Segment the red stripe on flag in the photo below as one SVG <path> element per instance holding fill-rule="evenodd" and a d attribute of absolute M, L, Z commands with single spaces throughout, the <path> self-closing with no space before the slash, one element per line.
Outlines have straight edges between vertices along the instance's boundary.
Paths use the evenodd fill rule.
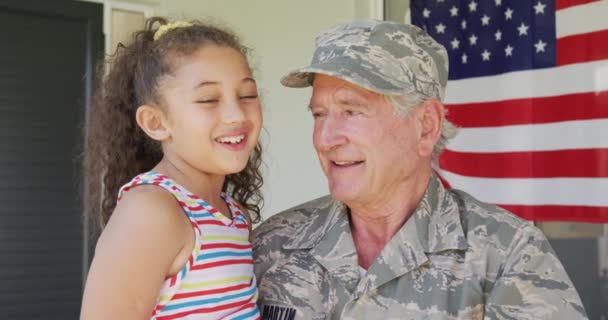
<path fill-rule="evenodd" d="M 555 10 L 559 10 L 570 7 L 584 4 L 594 2 L 599 0 L 556 0 L 555 3 Z"/>
<path fill-rule="evenodd" d="M 499 178 L 542 178 L 565 177 L 608 177 L 608 149 L 575 149 L 571 150 L 538 151 L 528 152 L 480 153 L 470 153 L 445 150 L 439 160 L 440 168 L 461 175 L 476 177 Z"/>
<path fill-rule="evenodd" d="M 572 221 L 579 222 L 602 223 L 606 223 L 608 220 L 608 207 L 578 206 L 537 205 L 533 206 L 519 205 L 498 205 L 501 207 L 516 214 L 524 219 L 538 221 Z"/>
<path fill-rule="evenodd" d="M 451 187 L 451 186 L 448 181 L 443 178 L 440 173 L 435 170 L 433 170 L 435 174 L 440 181 L 444 188 L 446 189 L 450 189 Z"/>
<path fill-rule="evenodd" d="M 469 128 L 474 127 L 489 127 L 513 125 L 546 123 L 564 121 L 608 118 L 608 90 L 596 93 L 580 93 L 557 96 L 519 99 L 491 102 L 445 105 L 448 109 L 447 118 L 459 127 Z"/>
<path fill-rule="evenodd" d="M 608 29 L 599 31 L 575 35 L 559 38 L 556 45 L 556 64 L 559 66 L 570 64 L 608 59 Z"/>

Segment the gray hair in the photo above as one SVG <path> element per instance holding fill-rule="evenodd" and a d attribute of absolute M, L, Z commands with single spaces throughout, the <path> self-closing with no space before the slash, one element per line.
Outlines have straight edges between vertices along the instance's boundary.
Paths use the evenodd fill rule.
<path fill-rule="evenodd" d="M 386 101 L 390 103 L 395 110 L 395 113 L 399 116 L 404 117 L 408 117 L 415 108 L 431 98 L 416 92 L 405 95 L 385 95 Z M 457 133 L 458 129 L 448 120 L 444 116 L 442 124 L 442 128 L 440 137 L 434 148 L 431 159 L 436 160 L 447 144 Z"/>

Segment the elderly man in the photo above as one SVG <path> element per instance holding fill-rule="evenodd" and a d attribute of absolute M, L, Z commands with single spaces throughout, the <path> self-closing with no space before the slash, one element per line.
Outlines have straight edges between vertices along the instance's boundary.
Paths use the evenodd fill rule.
<path fill-rule="evenodd" d="M 543 234 L 531 224 L 495 206 L 480 202 L 464 192 L 444 189 L 432 169 L 432 163 L 455 130 L 444 117 L 445 111 L 442 102 L 448 75 L 447 51 L 422 30 L 412 25 L 373 21 L 361 21 L 335 26 L 317 36 L 315 53 L 311 65 L 291 73 L 281 80 L 288 87 L 313 86 L 310 108 L 314 121 L 313 143 L 328 181 L 331 196 L 312 201 L 271 217 L 254 231 L 254 257 L 263 319 L 586 319 L 579 296 Z"/>

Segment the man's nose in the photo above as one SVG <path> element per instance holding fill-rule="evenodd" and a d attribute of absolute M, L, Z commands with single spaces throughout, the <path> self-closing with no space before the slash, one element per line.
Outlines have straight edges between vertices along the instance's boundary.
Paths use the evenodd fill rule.
<path fill-rule="evenodd" d="M 344 132 L 344 123 L 338 116 L 329 114 L 322 120 L 318 121 L 315 125 L 314 132 L 313 141 L 317 149 L 323 151 L 328 151 L 346 143 L 348 140 Z"/>

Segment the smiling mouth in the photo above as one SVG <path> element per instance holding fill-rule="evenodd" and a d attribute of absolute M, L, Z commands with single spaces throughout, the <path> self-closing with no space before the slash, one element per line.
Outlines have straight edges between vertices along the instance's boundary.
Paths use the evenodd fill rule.
<path fill-rule="evenodd" d="M 362 161 L 331 161 L 332 164 L 339 167 L 344 167 L 353 166 L 364 162 Z"/>
<path fill-rule="evenodd" d="M 215 139 L 216 141 L 220 143 L 227 144 L 235 145 L 240 143 L 245 139 L 245 135 L 244 134 L 240 134 L 242 135 L 228 136 L 220 137 Z"/>

